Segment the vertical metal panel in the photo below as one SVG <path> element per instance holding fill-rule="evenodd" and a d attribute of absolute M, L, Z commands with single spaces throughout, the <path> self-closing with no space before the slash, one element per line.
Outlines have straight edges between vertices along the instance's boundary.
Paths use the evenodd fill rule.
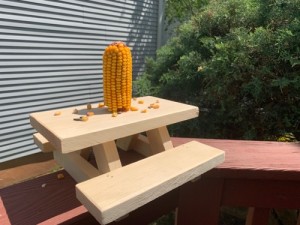
<path fill-rule="evenodd" d="M 42 0 L 38 1 L 30 0 L 0 0 L 0 7 L 0 133 L 0 162 L 5 161 L 38 152 L 37 147 L 33 144 L 32 137 L 33 130 L 30 125 L 28 115 L 33 112 L 102 101 L 102 55 L 105 48 L 109 43 L 118 40 L 126 42 L 132 50 L 133 58 L 133 74 L 136 78 L 143 70 L 144 58 L 155 54 L 157 43 L 158 10 L 159 1 L 155 0 L 100 0 Z"/>

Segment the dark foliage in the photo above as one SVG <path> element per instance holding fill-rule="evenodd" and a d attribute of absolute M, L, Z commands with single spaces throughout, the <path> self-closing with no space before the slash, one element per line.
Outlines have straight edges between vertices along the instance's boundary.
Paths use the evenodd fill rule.
<path fill-rule="evenodd" d="M 147 60 L 146 71 L 136 82 L 135 86 L 138 94 L 143 95 L 149 94 L 192 104 L 199 106 L 201 115 L 196 119 L 173 127 L 173 135 L 223 138 L 248 139 L 275 139 L 285 133 L 293 133 L 296 137 L 300 131 L 300 0 L 211 0 L 209 4 L 205 6 L 188 21 L 180 26 L 175 37 L 169 40 L 167 44 L 158 50 L 156 58 Z"/>

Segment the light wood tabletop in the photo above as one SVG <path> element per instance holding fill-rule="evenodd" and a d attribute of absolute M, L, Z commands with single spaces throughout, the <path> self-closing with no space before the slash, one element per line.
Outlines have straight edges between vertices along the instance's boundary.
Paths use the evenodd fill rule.
<path fill-rule="evenodd" d="M 30 119 L 32 126 L 51 143 L 56 150 L 65 153 L 76 151 L 81 149 L 132 135 L 164 126 L 193 118 L 198 116 L 199 111 L 198 107 L 150 96 L 133 99 L 131 105 L 139 109 L 136 111 L 130 111 L 119 114 L 115 117 L 109 112 L 106 107 L 98 108 L 98 104 L 92 104 L 92 109 L 88 110 L 86 105 L 74 107 L 47 111 L 32 113 Z M 90 116 L 88 122 L 76 121 L 79 117 L 85 115 L 89 111 L 94 112 L 94 116 Z M 151 109 L 147 108 L 153 103 L 159 105 L 159 109 Z M 60 115 L 55 116 L 55 112 L 60 112 Z M 79 113 L 73 113 L 76 108 Z M 146 109 L 146 114 L 140 111 Z M 143 104 L 138 103 L 143 100 Z"/>

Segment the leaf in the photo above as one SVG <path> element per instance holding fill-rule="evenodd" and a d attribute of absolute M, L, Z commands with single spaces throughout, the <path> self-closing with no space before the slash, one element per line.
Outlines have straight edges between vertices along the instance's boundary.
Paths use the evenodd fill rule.
<path fill-rule="evenodd" d="M 281 78 L 279 78 L 272 81 L 271 85 L 274 87 L 279 87 L 281 90 L 291 84 L 293 81 L 290 80 L 285 77 Z"/>
<path fill-rule="evenodd" d="M 297 57 L 297 59 L 293 58 L 290 58 L 289 60 L 293 68 L 294 67 L 298 65 L 300 65 L 300 61 Z"/>

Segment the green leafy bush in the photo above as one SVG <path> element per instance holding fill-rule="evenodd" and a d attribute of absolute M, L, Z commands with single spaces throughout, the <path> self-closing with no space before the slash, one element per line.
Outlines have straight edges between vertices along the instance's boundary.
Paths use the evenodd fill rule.
<path fill-rule="evenodd" d="M 173 127 L 173 135 L 244 139 L 273 139 L 285 133 L 292 133 L 297 136 L 300 130 L 300 0 L 211 0 L 209 4 L 205 6 L 191 19 L 179 27 L 176 36 L 168 41 L 168 43 L 157 51 L 156 59 L 147 59 L 146 66 L 146 72 L 135 83 L 136 92 L 140 95 L 154 95 L 199 106 L 200 110 L 199 118 Z"/>

